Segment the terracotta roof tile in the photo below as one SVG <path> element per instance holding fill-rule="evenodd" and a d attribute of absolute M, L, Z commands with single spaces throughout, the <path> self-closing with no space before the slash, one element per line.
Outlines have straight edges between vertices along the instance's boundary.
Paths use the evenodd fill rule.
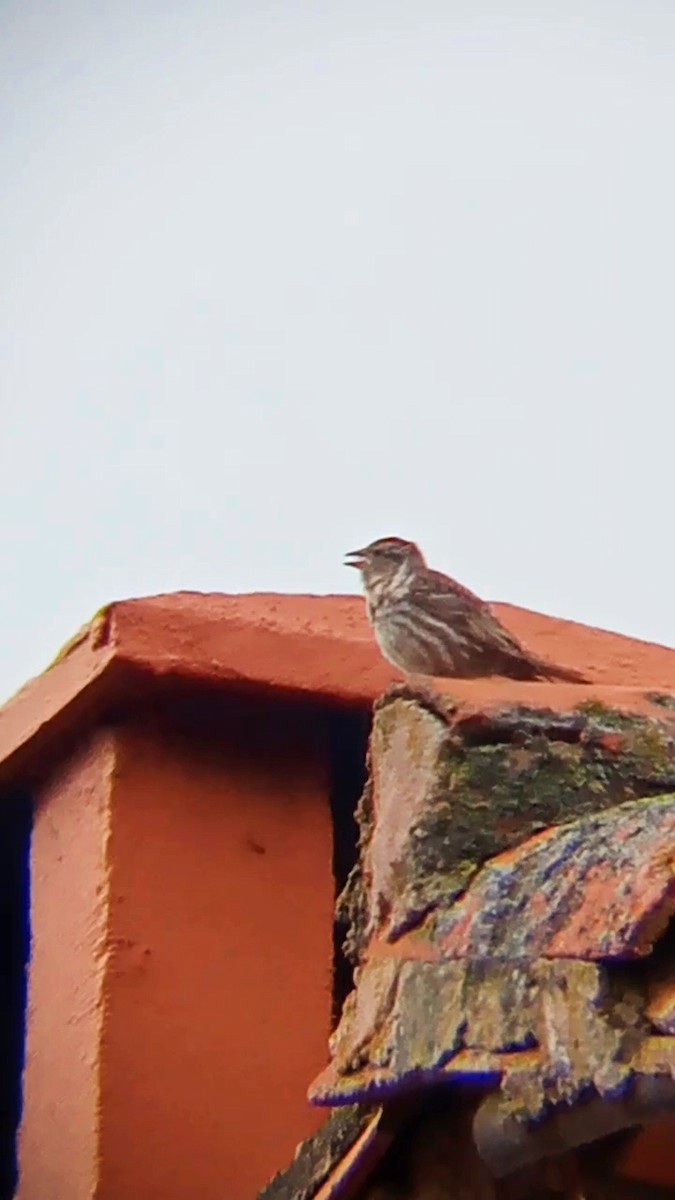
<path fill-rule="evenodd" d="M 140 686 L 162 688 L 168 680 L 187 685 L 274 692 L 313 697 L 324 703 L 368 706 L 397 675 L 380 656 L 369 629 L 361 597 L 262 594 L 229 595 L 183 592 L 109 603 L 64 647 L 48 671 L 29 682 L 0 711 L 0 774 L 5 779 L 25 769 L 87 716 L 94 716 L 134 695 Z M 447 688 L 473 704 L 494 705 L 508 700 L 566 709 L 590 694 L 619 707 L 655 711 L 648 696 L 675 696 L 675 650 L 505 605 L 494 605 L 502 621 L 538 653 L 560 663 L 582 668 L 594 682 L 592 688 L 567 684 L 524 684 L 497 678 L 473 681 L 449 681 Z"/>
<path fill-rule="evenodd" d="M 465 892 L 445 913 L 431 922 L 428 932 L 403 935 L 392 943 L 373 942 L 356 976 L 356 987 L 332 1041 L 332 1066 L 318 1079 L 312 1094 L 318 1102 L 336 1104 L 391 1093 L 413 1078 L 439 1079 L 450 1071 L 461 1075 L 523 1070 L 526 1060 L 512 1055 L 538 1047 L 537 1058 L 547 1049 L 542 1011 L 552 984 L 567 989 L 569 978 L 559 960 L 573 958 L 574 979 L 586 979 L 584 960 L 590 965 L 648 954 L 675 909 L 675 795 L 627 802 L 597 817 L 587 817 L 547 832 L 488 862 Z M 672 1009 L 673 979 L 670 975 L 643 1010 L 657 1017 L 655 1028 L 662 1029 Z M 594 873 L 598 866 L 603 885 L 599 891 Z M 670 1053 L 675 1073 L 675 1039 Z"/>
<path fill-rule="evenodd" d="M 616 848 L 616 861 L 604 857 L 603 812 L 632 799 L 675 790 L 675 713 L 658 720 L 623 714 L 592 703 L 567 714 L 514 706 L 489 714 L 445 707 L 442 700 L 417 700 L 414 694 L 396 687 L 378 703 L 370 746 L 371 778 L 361 803 L 361 863 L 341 904 L 351 923 L 349 943 L 357 956 L 373 938 L 393 943 L 410 928 L 418 957 L 431 951 L 422 949 L 425 922 L 434 928 L 434 946 L 439 947 L 439 929 L 446 929 L 446 955 L 492 952 L 499 943 L 516 956 L 522 952 L 517 940 L 533 944 L 528 953 L 541 953 L 540 939 L 557 935 L 556 954 L 602 957 L 599 925 L 593 926 L 597 944 L 590 950 L 591 910 L 580 899 L 588 894 L 596 905 L 603 895 L 608 917 L 612 886 L 631 889 L 620 875 L 624 856 L 644 851 L 651 864 L 646 848 L 658 824 L 655 814 L 639 837 L 626 815 L 612 835 L 627 844 Z M 643 886 L 638 859 L 632 858 L 635 886 L 645 903 L 664 876 L 646 866 L 651 878 Z M 583 816 L 587 821 L 554 834 L 545 831 Z M 506 927 L 521 907 L 525 920 Z"/>
<path fill-rule="evenodd" d="M 594 960 L 631 957 L 648 953 L 675 909 L 675 795 L 629 802 L 610 810 L 550 830 L 489 861 L 447 915 L 440 918 L 434 931 L 441 957 L 581 958 Z"/>
<path fill-rule="evenodd" d="M 543 1153 L 618 1129 L 675 1102 L 675 1037 L 671 1037 L 675 972 L 669 955 L 660 953 L 675 907 L 675 714 L 656 720 L 587 704 L 568 713 L 512 706 L 485 712 L 397 687 L 377 704 L 370 748 L 370 777 L 360 805 L 361 858 L 340 908 L 351 920 L 349 947 L 359 958 L 354 987 L 331 1041 L 331 1062 L 309 1092 L 315 1104 L 388 1103 L 412 1089 L 468 1079 L 494 1090 L 478 1109 L 474 1130 L 482 1154 L 498 1175 Z"/>

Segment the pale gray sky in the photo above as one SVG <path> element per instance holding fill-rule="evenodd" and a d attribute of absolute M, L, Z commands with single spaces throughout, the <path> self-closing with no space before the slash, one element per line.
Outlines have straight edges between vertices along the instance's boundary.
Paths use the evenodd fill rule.
<path fill-rule="evenodd" d="M 267 2 L 113 0 L 110 4 L 1 0 L 0 60 L 0 346 L 2 547 L 0 693 L 5 695 L 43 666 L 64 639 L 106 600 L 173 589 L 350 591 L 356 580 L 341 564 L 343 550 L 392 532 L 418 540 L 433 562 L 483 594 L 669 644 L 675 640 L 674 575 L 675 6 L 665 0 L 522 2 L 518 0 L 291 0 Z"/>

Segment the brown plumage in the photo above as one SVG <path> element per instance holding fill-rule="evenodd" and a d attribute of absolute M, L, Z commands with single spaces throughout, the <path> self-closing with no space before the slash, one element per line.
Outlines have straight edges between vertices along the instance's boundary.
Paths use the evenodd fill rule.
<path fill-rule="evenodd" d="M 576 671 L 551 664 L 529 652 L 501 624 L 484 601 L 453 579 L 428 567 L 422 553 L 415 544 L 396 537 L 377 539 L 363 549 L 348 553 L 346 564 L 360 570 L 364 587 L 368 616 L 383 656 L 408 675 L 473 678 L 491 675 L 501 675 L 522 680 L 548 679 L 584 683 L 589 681 Z"/>

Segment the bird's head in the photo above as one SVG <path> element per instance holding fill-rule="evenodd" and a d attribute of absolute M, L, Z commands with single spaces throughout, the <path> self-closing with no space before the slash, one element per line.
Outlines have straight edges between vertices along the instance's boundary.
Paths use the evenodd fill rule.
<path fill-rule="evenodd" d="M 345 558 L 345 565 L 358 569 L 361 573 L 364 584 L 367 588 L 395 578 L 402 579 L 411 575 L 416 571 L 426 566 L 423 554 L 415 543 L 396 537 L 386 537 L 374 541 L 361 549 L 349 552 Z"/>

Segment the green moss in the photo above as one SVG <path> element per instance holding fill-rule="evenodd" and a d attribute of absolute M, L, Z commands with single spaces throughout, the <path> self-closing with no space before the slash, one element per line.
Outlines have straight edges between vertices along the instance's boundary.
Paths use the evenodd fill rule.
<path fill-rule="evenodd" d="M 660 707 L 671 710 L 675 710 L 675 695 L 666 693 L 648 693 L 645 698 L 651 703 Z"/>
<path fill-rule="evenodd" d="M 96 647 L 98 633 L 106 624 L 111 605 L 107 604 L 99 609 L 90 620 L 62 645 L 48 665 L 46 669 L 50 670 L 75 650 L 78 646 L 92 638 Z"/>
<path fill-rule="evenodd" d="M 465 871 L 467 864 L 477 864 L 519 842 L 536 831 L 627 799 L 635 793 L 629 782 L 618 788 L 608 756 L 586 754 L 580 746 L 544 741 L 543 747 L 496 745 L 462 748 L 449 745 L 438 775 L 435 796 L 413 831 L 415 874 L 447 873 L 450 864 Z"/>
<path fill-rule="evenodd" d="M 645 728 L 632 731 L 627 745 L 625 754 L 627 760 L 632 760 L 637 771 L 646 775 L 645 766 L 650 767 L 649 774 L 656 775 L 660 773 L 666 774 L 675 770 L 675 762 L 673 758 L 672 746 L 667 738 L 656 728 L 651 729 Z"/>
<path fill-rule="evenodd" d="M 576 711 L 606 728 L 623 728 L 625 721 L 632 719 L 625 714 L 595 699 L 591 699 L 580 703 L 576 707 Z"/>
<path fill-rule="evenodd" d="M 649 717 L 614 710 L 596 701 L 590 701 L 578 707 L 589 720 L 585 739 L 589 745 L 600 744 L 604 732 L 611 731 L 621 732 L 624 736 L 624 742 L 619 753 L 622 769 L 625 776 L 636 774 L 646 779 L 650 777 L 675 771 L 675 730 Z"/>
<path fill-rule="evenodd" d="M 538 831 L 601 810 L 653 790 L 650 783 L 675 768 L 675 756 L 668 732 L 648 719 L 620 717 L 626 744 L 620 753 L 603 747 L 599 736 L 573 744 L 553 741 L 541 736 L 530 737 L 524 745 L 504 744 L 465 747 L 447 740 L 432 797 L 411 833 L 405 867 L 419 907 L 425 894 L 434 906 L 442 897 L 447 906 L 485 860 L 516 845 Z"/>
<path fill-rule="evenodd" d="M 407 754 L 416 766 L 429 754 L 429 737 L 434 737 L 438 749 L 435 768 L 429 772 L 428 791 L 421 814 L 410 828 L 407 842 L 397 867 L 399 910 L 408 915 L 411 924 L 424 920 L 427 925 L 433 910 L 450 906 L 486 860 L 523 842 L 534 833 L 663 789 L 675 775 L 675 749 L 672 731 L 663 723 L 645 717 L 618 712 L 594 701 L 579 706 L 585 720 L 575 728 L 561 720 L 552 727 L 550 712 L 508 710 L 493 727 L 486 726 L 486 744 L 465 743 L 458 736 L 461 726 L 453 727 L 443 720 L 439 737 L 439 715 L 428 711 L 428 722 L 411 699 L 381 706 L 372 743 L 373 752 L 385 757 L 389 752 L 394 732 L 408 734 Z M 359 864 L 353 872 L 340 902 L 341 916 L 351 924 L 346 947 L 357 958 L 368 933 L 370 916 L 367 889 Z M 373 833 L 373 808 L 370 782 L 359 806 L 362 856 Z M 556 740 L 554 728 L 562 729 L 565 740 Z M 620 732 L 621 738 L 608 738 L 606 734 Z"/>
<path fill-rule="evenodd" d="M 644 742 L 646 752 L 659 744 L 672 740 L 673 731 L 650 717 L 614 709 L 596 700 L 589 700 L 578 705 L 576 711 L 582 714 L 587 720 L 587 741 L 605 731 L 620 731 L 630 736 L 637 742 L 646 738 Z M 646 697 L 653 703 L 659 703 L 666 708 L 675 707 L 675 698 L 653 695 Z"/>
<path fill-rule="evenodd" d="M 355 817 L 359 828 L 358 857 L 336 902 L 336 922 L 347 930 L 343 945 L 343 952 L 350 961 L 357 962 L 367 939 L 368 913 L 368 896 L 363 874 L 364 856 L 372 835 L 374 816 L 372 797 L 372 779 L 369 772 L 365 788 L 357 806 Z"/>

